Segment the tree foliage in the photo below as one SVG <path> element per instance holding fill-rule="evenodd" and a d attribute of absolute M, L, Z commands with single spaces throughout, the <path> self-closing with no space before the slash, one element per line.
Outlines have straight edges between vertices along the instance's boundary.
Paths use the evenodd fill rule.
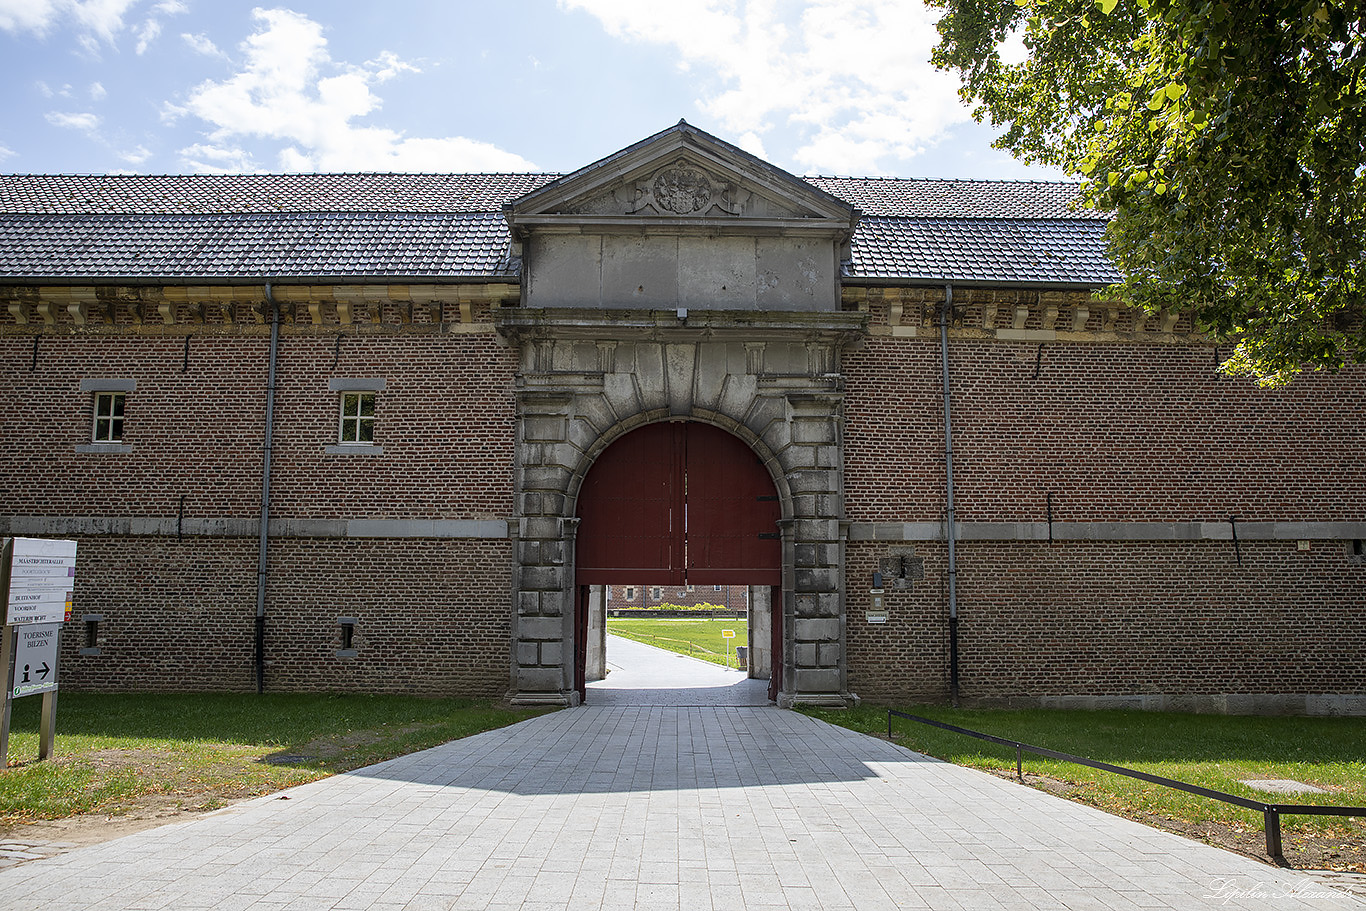
<path fill-rule="evenodd" d="M 1126 278 L 1115 292 L 1136 305 L 1192 310 L 1201 328 L 1219 340 L 1238 343 L 1224 370 L 1276 386 L 1305 369 L 1337 369 L 1347 362 L 1366 360 L 1366 86 L 1363 7 L 1350 0 L 928 0 L 944 10 L 934 62 L 963 75 L 962 96 L 976 106 L 974 114 L 1006 128 L 997 145 L 1029 161 L 1057 166 L 1082 179 L 1083 203 L 1114 215 L 1108 229 L 1112 257 Z M 1027 57 L 1018 63 L 1003 59 L 1001 47 L 1022 37 Z"/>

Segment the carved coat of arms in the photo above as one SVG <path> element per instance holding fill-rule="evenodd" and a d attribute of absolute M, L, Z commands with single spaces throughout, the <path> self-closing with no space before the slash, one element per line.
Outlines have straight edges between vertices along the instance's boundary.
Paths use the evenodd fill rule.
<path fill-rule="evenodd" d="M 674 167 L 660 172 L 653 181 L 652 194 L 658 206 L 665 210 L 679 214 L 690 214 L 705 209 L 711 200 L 713 193 L 711 180 L 704 174 L 692 168 Z"/>

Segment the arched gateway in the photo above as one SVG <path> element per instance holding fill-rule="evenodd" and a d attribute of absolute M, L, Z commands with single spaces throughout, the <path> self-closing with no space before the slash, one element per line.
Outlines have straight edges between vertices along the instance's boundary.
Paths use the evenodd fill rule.
<path fill-rule="evenodd" d="M 589 649 L 590 586 L 614 584 L 762 586 L 769 598 L 752 609 L 770 613 L 759 627 L 771 633 L 770 698 L 777 698 L 781 682 L 781 601 L 776 595 L 782 585 L 780 532 L 781 506 L 775 485 L 763 463 L 742 439 L 705 423 L 673 421 L 645 425 L 618 438 L 597 458 L 579 490 L 576 568 L 575 685 L 581 699 L 586 697 L 586 660 Z"/>
<path fill-rule="evenodd" d="M 609 581 L 644 582 L 659 575 L 705 582 L 770 583 L 781 592 L 781 646 L 772 658 L 784 668 L 779 703 L 848 704 L 845 620 L 842 352 L 865 337 L 866 315 L 840 308 L 840 273 L 858 216 L 850 205 L 684 123 L 519 198 L 503 211 L 513 236 L 512 257 L 523 271 L 521 307 L 501 309 L 494 318 L 500 335 L 518 351 L 511 699 L 519 703 L 576 704 L 580 699 L 583 632 L 575 628 L 580 585 Z M 725 473 L 741 465 L 758 468 L 765 511 L 695 498 L 731 490 Z M 658 470 L 601 496 L 593 489 L 621 453 L 622 469 Z M 685 503 L 690 511 L 686 533 L 665 514 Z M 640 440 L 664 453 L 657 459 L 628 456 Z M 713 461 L 691 457 L 708 446 L 725 447 L 727 457 Z M 610 528 L 640 518 L 629 535 Z M 736 517 L 748 525 L 731 538 Z"/>

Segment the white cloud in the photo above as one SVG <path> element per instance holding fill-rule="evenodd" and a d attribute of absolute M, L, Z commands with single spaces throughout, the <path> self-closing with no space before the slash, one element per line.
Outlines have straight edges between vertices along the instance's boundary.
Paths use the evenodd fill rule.
<path fill-rule="evenodd" d="M 379 110 L 382 100 L 371 88 L 403 72 L 418 72 L 389 51 L 358 67 L 331 60 L 321 25 L 300 14 L 281 9 L 252 11 L 259 28 L 241 45 L 246 59 L 239 73 L 221 81 L 208 81 L 196 87 L 184 105 L 168 109 L 168 116 L 194 115 L 212 125 L 207 144 L 181 150 L 190 166 L 222 167 L 205 150 L 224 151 L 239 144 L 239 137 L 258 137 L 282 144 L 278 165 L 289 170 L 527 170 L 535 166 L 519 156 L 468 138 L 411 138 L 384 127 L 362 125 L 354 122 Z M 248 163 L 249 157 L 238 156 L 216 160 Z"/>
<path fill-rule="evenodd" d="M 152 151 L 143 146 L 139 145 L 133 149 L 117 153 L 118 157 L 125 162 L 135 166 L 143 163 L 152 156 Z"/>
<path fill-rule="evenodd" d="M 98 101 L 104 99 L 107 95 L 107 91 L 99 81 L 91 84 L 89 88 L 89 95 L 92 100 Z"/>
<path fill-rule="evenodd" d="M 56 25 L 70 25 L 75 32 L 77 42 L 90 53 L 97 55 L 102 45 L 113 45 L 119 33 L 124 30 L 129 12 L 140 0 L 0 0 L 0 30 L 16 33 L 29 32 L 44 35 Z M 189 10 L 181 0 L 162 0 L 153 6 L 150 13 L 137 29 L 136 53 L 142 54 L 161 31 L 161 17 L 185 13 Z"/>
<path fill-rule="evenodd" d="M 11 32 L 31 31 L 43 33 L 56 16 L 58 4 L 50 0 L 0 0 L 0 29 Z"/>
<path fill-rule="evenodd" d="M 86 112 L 80 113 L 70 113 L 53 111 L 44 115 L 47 122 L 55 126 L 90 132 L 96 131 L 100 124 L 100 118 L 95 114 Z"/>
<path fill-rule="evenodd" d="M 15 156 L 17 153 L 0 143 L 0 162 L 8 158 Z"/>
<path fill-rule="evenodd" d="M 144 54 L 154 40 L 159 36 L 162 27 L 159 21 L 154 19 L 149 19 L 144 21 L 138 31 L 137 40 L 135 51 L 138 56 Z"/>
<path fill-rule="evenodd" d="M 239 173 L 252 172 L 261 170 L 252 159 L 249 153 L 242 149 L 233 147 L 221 147 L 204 144 L 195 144 L 180 150 L 182 163 L 191 170 L 201 173 Z"/>
<path fill-rule="evenodd" d="M 680 0 L 667 4 L 643 3 L 638 0 L 559 0 L 561 7 L 583 10 L 598 18 L 610 36 L 670 46 L 679 54 L 680 64 L 702 88 L 697 102 L 702 111 L 719 120 L 719 128 L 735 135 L 772 141 L 775 131 L 794 128 L 801 137 L 790 157 L 803 167 L 826 172 L 881 173 L 885 160 L 910 158 L 934 144 L 950 127 L 971 119 L 957 97 L 957 77 L 935 70 L 928 61 L 937 39 L 935 14 L 904 0 L 810 0 L 794 15 L 794 5 L 770 0 Z"/>
<path fill-rule="evenodd" d="M 205 56 L 220 57 L 226 59 L 228 55 L 218 48 L 215 43 L 204 34 L 196 34 L 182 33 L 181 38 L 193 51 Z"/>

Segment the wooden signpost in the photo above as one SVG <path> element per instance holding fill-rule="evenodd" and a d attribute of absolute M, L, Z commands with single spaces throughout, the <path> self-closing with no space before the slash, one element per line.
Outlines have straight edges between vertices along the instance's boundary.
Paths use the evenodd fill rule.
<path fill-rule="evenodd" d="M 38 759 L 48 759 L 53 752 L 61 624 L 70 619 L 74 586 L 77 543 L 67 540 L 14 538 L 5 540 L 0 557 L 0 590 L 5 596 L 5 623 L 0 659 L 6 682 L 3 714 L 0 718 L 0 763 L 7 765 L 12 702 L 15 698 L 41 694 L 43 698 Z"/>

